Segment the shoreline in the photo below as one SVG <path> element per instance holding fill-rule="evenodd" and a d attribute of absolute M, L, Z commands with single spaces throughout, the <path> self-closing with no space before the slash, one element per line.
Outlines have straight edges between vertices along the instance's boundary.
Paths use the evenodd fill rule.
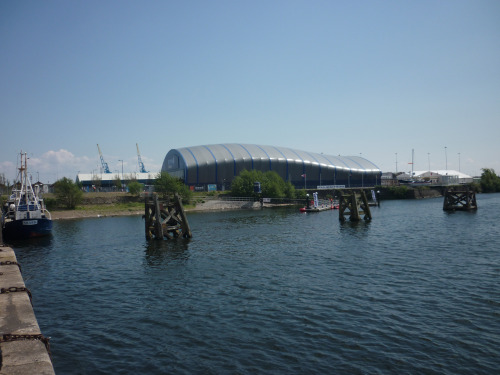
<path fill-rule="evenodd" d="M 94 218 L 108 217 L 125 216 L 130 216 L 143 215 L 145 211 L 120 211 L 120 210 L 108 212 L 85 211 L 73 210 L 69 210 L 65 211 L 55 211 L 51 212 L 51 217 L 52 221 L 61 220 L 75 219 Z"/>
<path fill-rule="evenodd" d="M 114 209 L 105 209 L 101 211 L 99 210 L 67 210 L 51 211 L 51 217 L 53 221 L 62 220 L 92 218 L 98 218 L 124 216 L 135 216 L 144 215 L 144 209 L 140 210 L 121 209 L 112 210 Z M 215 200 L 213 201 L 209 201 L 196 205 L 195 207 L 185 208 L 185 213 L 200 212 L 205 212 L 231 210 L 252 209 L 257 209 L 261 208 L 260 202 L 228 202 L 220 200 Z"/>

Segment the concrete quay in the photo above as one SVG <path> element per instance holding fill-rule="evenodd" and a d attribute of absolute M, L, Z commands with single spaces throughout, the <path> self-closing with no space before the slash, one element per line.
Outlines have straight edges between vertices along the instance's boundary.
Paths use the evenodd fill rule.
<path fill-rule="evenodd" d="M 27 290 L 13 249 L 3 245 L 0 232 L 0 355 L 0 375 L 51 375 L 55 374 L 49 353 L 48 340 L 42 335 L 33 310 L 30 292 Z"/>

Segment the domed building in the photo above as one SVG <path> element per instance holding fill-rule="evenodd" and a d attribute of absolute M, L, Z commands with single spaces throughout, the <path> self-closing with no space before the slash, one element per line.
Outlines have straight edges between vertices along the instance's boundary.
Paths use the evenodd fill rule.
<path fill-rule="evenodd" d="M 297 188 L 317 189 L 318 186 L 326 188 L 355 187 L 367 187 L 380 184 L 381 170 L 372 162 L 360 156 L 336 156 L 304 151 L 285 147 L 265 145 L 229 143 L 225 144 L 203 145 L 173 149 L 167 153 L 162 166 L 162 171 L 179 178 L 194 190 L 220 190 L 229 189 L 233 179 L 244 170 L 275 171 L 286 181 L 290 182 Z"/>

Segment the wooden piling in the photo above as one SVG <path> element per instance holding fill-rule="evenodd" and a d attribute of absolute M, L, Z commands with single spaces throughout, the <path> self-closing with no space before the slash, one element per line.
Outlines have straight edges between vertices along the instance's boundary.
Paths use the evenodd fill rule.
<path fill-rule="evenodd" d="M 366 195 L 363 190 L 357 191 L 353 189 L 347 189 L 339 191 L 339 220 L 343 222 L 346 220 L 346 216 L 349 216 L 350 221 L 361 221 L 361 215 L 364 215 L 363 220 L 371 220 L 372 218 L 370 208 L 367 200 Z"/>
<path fill-rule="evenodd" d="M 182 203 L 181 198 L 175 193 L 173 201 L 167 200 L 168 201 L 161 202 L 158 198 L 157 194 L 154 192 L 152 198 L 145 197 L 145 231 L 146 239 L 161 239 L 165 238 L 170 239 L 181 236 L 185 238 L 191 238 L 192 234 Z"/>
<path fill-rule="evenodd" d="M 452 211 L 459 210 L 464 211 L 477 209 L 477 205 L 475 192 L 468 187 L 453 187 L 446 189 L 444 196 L 443 210 L 448 211 Z"/>

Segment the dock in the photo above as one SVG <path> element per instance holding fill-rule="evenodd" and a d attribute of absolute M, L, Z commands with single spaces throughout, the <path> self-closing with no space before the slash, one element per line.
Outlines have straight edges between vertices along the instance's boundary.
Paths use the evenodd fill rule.
<path fill-rule="evenodd" d="M 55 375 L 50 355 L 49 339 L 42 335 L 32 307 L 32 297 L 30 292 L 26 287 L 21 272 L 21 267 L 18 263 L 13 249 L 3 244 L 0 230 L 0 356 L 0 375 Z"/>

